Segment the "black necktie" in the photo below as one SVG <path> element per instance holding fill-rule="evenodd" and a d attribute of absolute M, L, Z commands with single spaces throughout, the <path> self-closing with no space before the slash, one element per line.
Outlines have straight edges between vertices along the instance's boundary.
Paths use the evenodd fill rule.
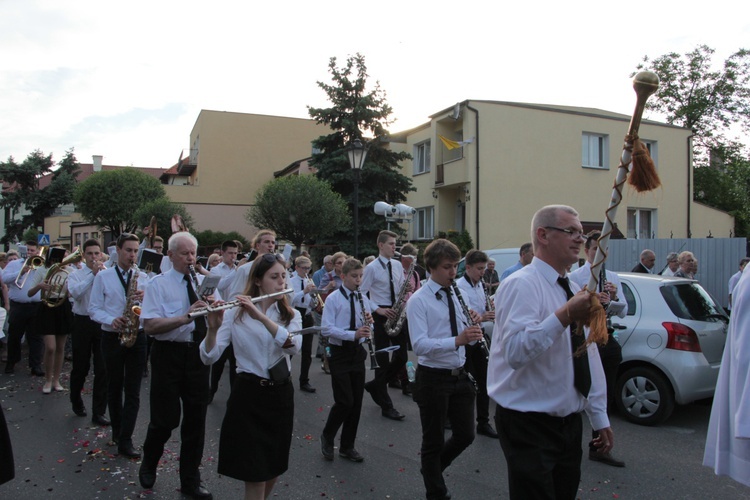
<path fill-rule="evenodd" d="M 354 292 L 353 292 L 349 294 L 350 312 L 350 330 L 352 330 L 356 331 L 356 316 L 354 298 Z"/>
<path fill-rule="evenodd" d="M 207 330 L 205 318 L 200 316 L 195 318 L 194 322 L 193 341 L 196 342 L 201 342 L 205 337 Z M 198 297 L 194 289 L 190 278 L 188 275 L 184 275 L 184 279 L 186 283 L 189 301 L 191 305 L 198 301 Z"/>
<path fill-rule="evenodd" d="M 580 355 L 577 355 L 578 350 L 585 342 L 584 336 L 576 333 L 578 325 L 574 322 L 570 324 L 573 366 L 574 370 L 574 385 L 584 397 L 588 396 L 591 385 L 591 378 L 587 353 L 584 349 Z M 558 277 L 557 282 L 565 291 L 568 300 L 573 297 L 573 294 L 567 277 Z"/>
<path fill-rule="evenodd" d="M 456 314 L 455 305 L 453 301 L 451 288 L 447 287 L 441 288 L 446 294 L 449 310 L 450 323 L 452 336 L 455 337 L 458 335 L 458 328 L 456 320 Z"/>
<path fill-rule="evenodd" d="M 387 264 L 387 268 L 389 276 L 390 297 L 392 306 L 395 305 L 395 294 L 393 280 L 392 267 L 390 259 Z"/>
<path fill-rule="evenodd" d="M 304 291 L 305 285 L 304 279 L 302 278 L 300 278 L 301 284 L 301 290 Z M 304 303 L 304 292 L 302 296 L 301 303 L 305 304 Z"/>

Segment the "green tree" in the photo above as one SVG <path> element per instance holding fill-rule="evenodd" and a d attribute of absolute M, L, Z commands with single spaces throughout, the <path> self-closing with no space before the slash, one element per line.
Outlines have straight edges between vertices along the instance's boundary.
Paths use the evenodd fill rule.
<path fill-rule="evenodd" d="M 152 216 L 156 216 L 157 229 L 157 233 L 166 243 L 173 233 L 171 227 L 171 218 L 176 214 L 181 216 L 186 227 L 191 228 L 194 222 L 191 216 L 183 204 L 171 202 L 166 196 L 146 202 L 137 209 L 134 215 L 134 219 L 139 229 L 149 225 Z"/>
<path fill-rule="evenodd" d="M 256 227 L 274 230 L 279 238 L 287 239 L 300 249 L 303 243 L 314 242 L 332 235 L 342 227 L 350 227 L 351 221 L 346 203 L 340 195 L 332 190 L 329 184 L 310 175 L 295 175 L 275 179 L 264 185 L 256 194 L 255 203 L 246 214 L 247 221 Z"/>
<path fill-rule="evenodd" d="M 6 162 L 0 163 L 0 179 L 6 183 L 0 205 L 6 212 L 6 233 L 0 241 L 6 244 L 19 238 L 27 228 L 43 226 L 45 217 L 51 216 L 58 207 L 72 202 L 77 177 L 80 172 L 80 167 L 72 149 L 69 149 L 57 169 L 53 170 L 55 164 L 52 154 L 46 155 L 40 150 L 34 150 L 20 165 L 10 156 Z M 49 182 L 44 181 L 44 187 L 40 187 L 41 179 L 49 176 Z M 27 209 L 28 213 L 19 217 L 18 213 Z"/>
<path fill-rule="evenodd" d="M 115 238 L 124 232 L 134 232 L 138 225 L 135 215 L 141 206 L 153 200 L 166 197 L 166 193 L 159 180 L 134 168 L 124 168 L 116 170 L 96 172 L 77 186 L 74 199 L 77 208 L 85 220 L 112 232 Z"/>
<path fill-rule="evenodd" d="M 350 207 L 354 208 L 354 173 L 350 166 L 345 149 L 349 143 L 357 139 L 370 145 L 361 174 L 358 205 L 359 247 L 360 255 L 377 254 L 376 239 L 378 232 L 384 228 L 384 219 L 373 212 L 374 203 L 381 200 L 395 205 L 406 200 L 406 194 L 413 189 L 409 178 L 401 173 L 399 162 L 410 159 L 410 154 L 391 151 L 386 147 L 388 134 L 386 127 L 393 123 L 389 118 L 393 111 L 386 101 L 386 93 L 376 81 L 374 89 L 367 90 L 367 80 L 368 76 L 364 56 L 358 54 L 347 58 L 344 67 L 338 67 L 336 57 L 330 58 L 329 67 L 332 84 L 318 82 L 318 86 L 326 93 L 331 104 L 329 108 L 308 108 L 309 115 L 318 123 L 327 125 L 333 132 L 313 141 L 313 146 L 318 152 L 313 154 L 311 163 L 317 170 L 318 178 L 329 182 L 334 190 L 349 201 Z M 353 253 L 353 237 L 351 225 L 339 225 L 332 228 L 336 231 L 328 237 L 319 237 L 317 243 L 338 243 L 345 252 Z M 374 137 L 369 142 L 364 136 Z"/>
<path fill-rule="evenodd" d="M 218 231 L 208 230 L 203 231 L 194 232 L 194 235 L 198 241 L 200 247 L 220 247 L 223 242 L 229 240 L 236 240 L 243 244 L 243 252 L 249 251 L 250 247 L 249 241 L 237 231 L 231 231 L 227 233 Z"/>
<path fill-rule="evenodd" d="M 688 128 L 693 131 L 694 157 L 694 185 L 693 196 L 695 200 L 729 212 L 735 217 L 735 236 L 748 236 L 750 227 L 750 215 L 745 207 L 750 206 L 750 196 L 747 189 L 750 164 L 746 147 L 738 140 L 727 139 L 733 125 L 738 125 L 743 132 L 750 132 L 750 51 L 742 48 L 729 56 L 720 69 L 715 69 L 712 60 L 715 50 L 705 45 L 700 45 L 684 55 L 669 53 L 650 60 L 647 56 L 636 69 L 653 71 L 659 76 L 660 86 L 654 97 L 648 103 L 646 107 L 665 116 L 668 123 Z"/>

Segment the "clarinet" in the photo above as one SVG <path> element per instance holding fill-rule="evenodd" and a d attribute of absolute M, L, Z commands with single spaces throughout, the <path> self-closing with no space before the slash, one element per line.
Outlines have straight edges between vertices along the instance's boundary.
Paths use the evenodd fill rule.
<path fill-rule="evenodd" d="M 451 286 L 458 300 L 469 326 L 478 326 L 473 320 L 470 314 L 470 311 L 465 302 L 463 298 L 459 288 L 455 281 L 456 280 L 451 280 Z M 485 356 L 486 360 L 489 360 L 489 350 L 483 334 L 481 338 L 477 342 L 483 352 Z M 451 300 L 449 296 L 447 300 Z"/>
<path fill-rule="evenodd" d="M 359 287 L 357 287 L 356 292 L 360 305 L 363 325 L 369 325 L 371 332 L 371 336 L 374 332 L 373 325 L 368 321 L 365 308 L 363 297 Z M 369 349 L 371 365 L 370 369 L 375 370 L 380 368 L 377 361 L 373 344 L 372 337 L 369 337 L 367 341 Z"/>

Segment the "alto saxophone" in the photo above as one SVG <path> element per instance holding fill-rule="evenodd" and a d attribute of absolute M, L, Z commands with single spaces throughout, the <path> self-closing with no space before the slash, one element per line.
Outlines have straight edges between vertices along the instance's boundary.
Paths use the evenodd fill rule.
<path fill-rule="evenodd" d="M 140 303 L 135 297 L 138 290 L 138 285 L 139 269 L 134 263 L 131 269 L 133 273 L 128 284 L 126 296 L 126 303 L 123 315 L 125 319 L 125 325 L 120 329 L 119 334 L 120 344 L 125 347 L 132 347 L 135 343 L 137 339 L 140 323 L 140 316 L 141 310 Z"/>

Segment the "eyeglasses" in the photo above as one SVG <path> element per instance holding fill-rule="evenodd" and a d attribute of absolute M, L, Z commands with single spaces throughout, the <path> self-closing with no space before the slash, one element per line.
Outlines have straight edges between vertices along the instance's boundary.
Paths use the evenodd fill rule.
<path fill-rule="evenodd" d="M 283 255 L 270 253 L 266 253 L 268 254 L 263 254 L 261 257 L 264 261 L 269 263 L 280 262 L 284 263 L 285 261 L 283 257 Z"/>
<path fill-rule="evenodd" d="M 553 226 L 546 226 L 543 228 L 554 230 L 565 233 L 573 239 L 585 237 L 583 231 L 557 227 Z"/>
<path fill-rule="evenodd" d="M 296 266 L 296 268 L 302 270 L 306 270 L 304 271 L 310 270 L 310 266 Z"/>

